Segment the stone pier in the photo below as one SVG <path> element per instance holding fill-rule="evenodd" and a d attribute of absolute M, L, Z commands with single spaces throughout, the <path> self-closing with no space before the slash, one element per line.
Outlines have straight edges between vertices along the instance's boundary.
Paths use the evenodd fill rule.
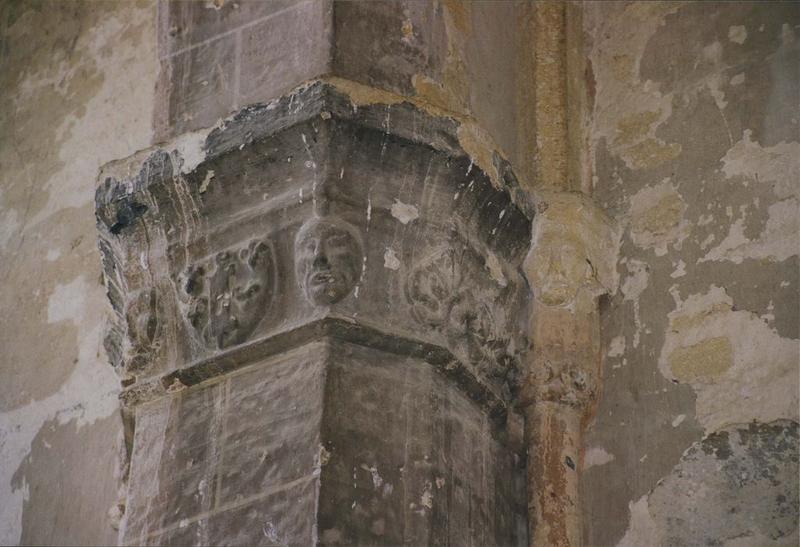
<path fill-rule="evenodd" d="M 522 417 L 514 405 L 520 387 L 521 357 L 527 349 L 528 288 L 521 268 L 530 244 L 532 206 L 519 200 L 512 171 L 498 158 L 507 186 L 497 186 L 460 145 L 456 120 L 434 116 L 408 103 L 361 106 L 331 83 L 315 81 L 269 103 L 246 108 L 213 129 L 163 145 L 107 167 L 96 197 L 105 279 L 117 318 L 105 344 L 123 381 L 130 454 L 127 501 L 120 540 L 126 544 L 381 544 L 527 545 L 526 458 L 521 436 Z"/>

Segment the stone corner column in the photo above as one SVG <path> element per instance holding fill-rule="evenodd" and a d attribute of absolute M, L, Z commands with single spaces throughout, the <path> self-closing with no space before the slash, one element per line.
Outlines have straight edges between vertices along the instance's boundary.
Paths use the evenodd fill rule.
<path fill-rule="evenodd" d="M 581 433 L 595 403 L 600 381 L 599 325 L 597 300 L 600 295 L 612 292 L 616 284 L 615 269 L 617 230 L 610 220 L 587 196 L 577 193 L 544 192 L 537 197 L 537 213 L 532 226 L 532 246 L 522 266 L 534 295 L 530 331 L 533 349 L 528 359 L 521 392 L 521 405 L 525 418 L 528 449 L 528 492 L 530 545 L 573 546 L 581 545 L 581 528 L 578 489 L 580 463 Z"/>

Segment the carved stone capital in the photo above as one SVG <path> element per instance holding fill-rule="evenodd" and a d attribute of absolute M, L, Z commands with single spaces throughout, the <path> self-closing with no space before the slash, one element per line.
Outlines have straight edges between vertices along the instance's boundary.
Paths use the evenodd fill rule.
<path fill-rule="evenodd" d="M 614 293 L 617 283 L 616 260 L 619 237 L 617 228 L 610 218 L 585 195 L 578 193 L 554 192 L 541 192 L 536 199 L 537 214 L 533 222 L 531 248 L 524 262 L 525 274 L 538 302 L 546 306 L 574 306 L 576 299 L 583 298 L 592 299 L 604 293 Z"/>
<path fill-rule="evenodd" d="M 597 388 L 597 382 L 596 373 L 577 363 L 567 364 L 557 364 L 547 361 L 535 369 L 533 380 L 535 384 L 536 400 L 557 403 L 581 410 L 585 409 L 595 397 Z"/>

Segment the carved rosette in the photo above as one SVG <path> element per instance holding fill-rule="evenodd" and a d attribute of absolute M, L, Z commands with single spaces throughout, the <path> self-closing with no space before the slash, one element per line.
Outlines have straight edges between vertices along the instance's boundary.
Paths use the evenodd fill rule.
<path fill-rule="evenodd" d="M 554 365 L 549 361 L 536 368 L 534 375 L 536 401 L 543 401 L 562 404 L 576 409 L 583 410 L 595 399 L 597 388 L 597 380 L 594 372 L 587 370 L 586 364 L 560 365 Z"/>
<path fill-rule="evenodd" d="M 185 316 L 198 337 L 210 348 L 223 349 L 245 342 L 263 317 L 270 309 L 274 300 L 277 283 L 277 273 L 273 250 L 269 242 L 255 240 L 243 246 L 231 248 L 219 252 L 212 258 L 193 264 L 185 273 L 182 287 Z"/>
<path fill-rule="evenodd" d="M 502 311 L 496 313 L 496 302 L 501 301 L 506 288 L 481 274 L 487 270 L 486 260 L 471 248 L 462 245 L 456 240 L 449 246 L 434 249 L 430 254 L 413 265 L 405 283 L 405 296 L 411 307 L 411 314 L 418 323 L 442 333 L 453 347 L 462 348 L 469 362 L 473 363 L 490 378 L 501 382 L 510 389 L 514 389 L 518 372 L 514 362 L 516 349 L 511 334 L 511 329 Z"/>

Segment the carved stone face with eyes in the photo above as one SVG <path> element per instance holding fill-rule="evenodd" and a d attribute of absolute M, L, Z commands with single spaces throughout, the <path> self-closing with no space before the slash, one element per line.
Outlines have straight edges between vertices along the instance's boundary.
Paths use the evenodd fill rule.
<path fill-rule="evenodd" d="M 363 252 L 361 242 L 355 227 L 340 219 L 328 217 L 313 219 L 305 223 L 298 232 L 295 242 L 295 267 L 297 278 L 309 301 L 317 305 L 330 305 L 339 301 L 349 294 L 360 278 Z"/>
<path fill-rule="evenodd" d="M 581 287 L 588 283 L 592 276 L 592 268 L 587 258 L 585 248 L 582 242 L 576 238 L 551 230 L 546 229 L 537 240 L 532 252 L 526 260 L 531 282 L 538 299 L 545 304 L 556 306 L 567 304 L 573 300 Z"/>
<path fill-rule="evenodd" d="M 223 251 L 207 262 L 193 268 L 188 277 L 185 288 L 186 292 L 192 299 L 191 308 L 188 316 L 192 325 L 207 343 L 221 349 L 242 343 L 247 339 L 265 314 L 274 296 L 275 264 L 271 247 L 266 242 L 254 241 L 244 248 Z"/>

